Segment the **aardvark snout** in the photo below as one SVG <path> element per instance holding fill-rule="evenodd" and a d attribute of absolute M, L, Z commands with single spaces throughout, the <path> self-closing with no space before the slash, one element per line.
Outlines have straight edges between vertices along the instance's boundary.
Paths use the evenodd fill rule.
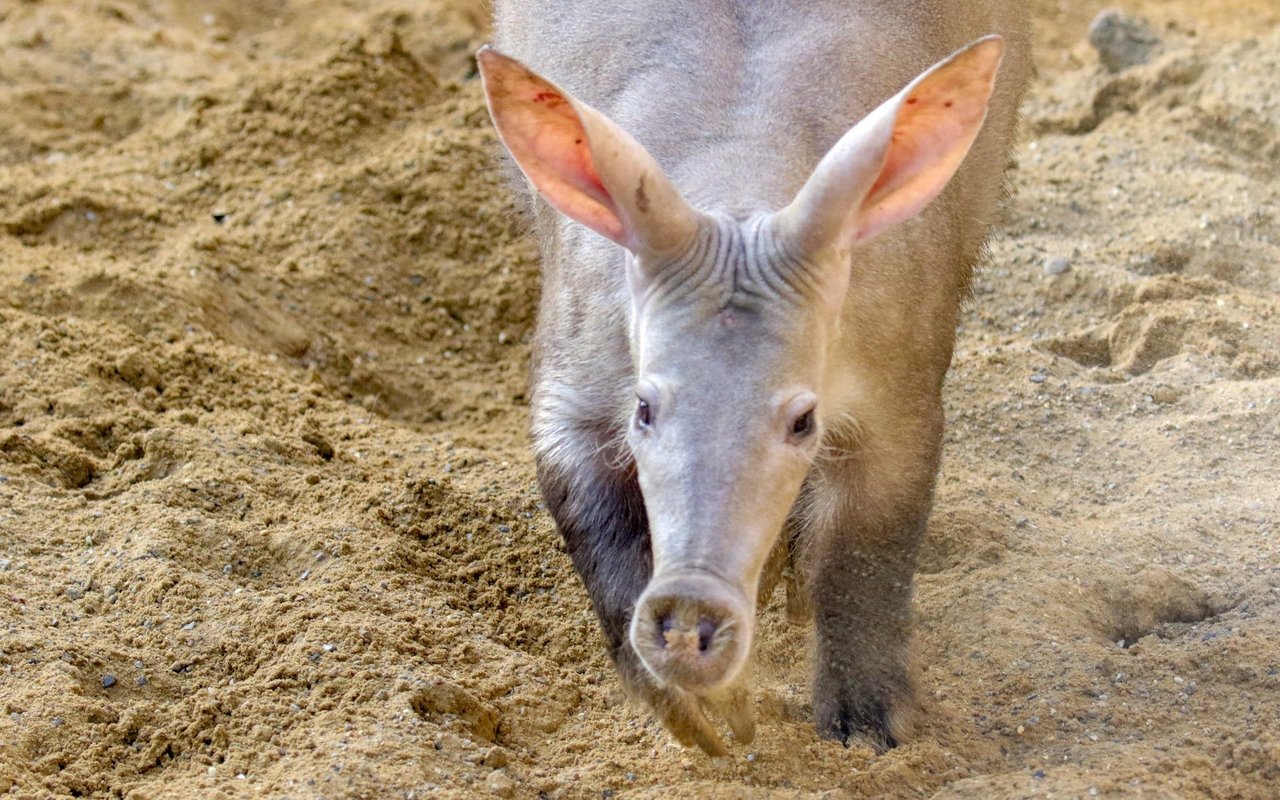
<path fill-rule="evenodd" d="M 700 692 L 726 686 L 737 677 L 749 653 L 752 630 L 750 609 L 743 594 L 721 578 L 703 571 L 686 571 L 656 575 L 637 602 L 631 625 L 631 642 L 646 666 L 662 683 Z"/>

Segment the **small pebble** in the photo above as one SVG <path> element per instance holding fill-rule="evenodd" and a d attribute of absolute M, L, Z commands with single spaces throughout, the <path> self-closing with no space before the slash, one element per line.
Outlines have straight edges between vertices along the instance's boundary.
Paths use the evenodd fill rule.
<path fill-rule="evenodd" d="M 135 680 L 135 684 L 140 687 L 144 686 L 149 682 L 145 675 L 139 675 Z"/>
<path fill-rule="evenodd" d="M 78 586 L 71 586 L 66 589 L 66 596 L 73 600 L 81 599 L 84 595 L 84 589 Z"/>
<path fill-rule="evenodd" d="M 1029 376 L 1029 381 L 1033 383 L 1039 384 L 1045 382 L 1047 376 L 1041 373 L 1040 373 L 1036 373 Z"/>
<path fill-rule="evenodd" d="M 105 688 L 110 688 L 116 684 L 117 680 L 115 676 L 111 674 L 104 674 L 101 679 L 102 686 Z"/>
<path fill-rule="evenodd" d="M 484 755 L 482 762 L 484 766 L 494 769 L 498 769 L 508 765 L 509 759 L 506 751 L 499 747 L 491 747 Z"/>
<path fill-rule="evenodd" d="M 337 648 L 336 644 L 330 643 L 322 643 L 322 649 L 326 652 L 334 652 Z"/>
<path fill-rule="evenodd" d="M 506 798 L 514 796 L 516 788 L 515 782 L 502 769 L 495 769 L 486 777 L 485 782 L 486 788 L 495 795 Z"/>
<path fill-rule="evenodd" d="M 197 621 L 190 621 L 190 622 L 183 624 L 182 627 L 183 630 L 193 630 L 197 625 Z"/>
<path fill-rule="evenodd" d="M 1046 772 L 1042 769 L 1038 769 L 1032 772 L 1032 777 L 1035 779 L 1042 779 L 1046 776 Z"/>
<path fill-rule="evenodd" d="M 1060 256 L 1046 259 L 1043 266 L 1043 275 L 1050 276 L 1061 275 L 1071 270 L 1071 262 L 1065 257 Z"/>

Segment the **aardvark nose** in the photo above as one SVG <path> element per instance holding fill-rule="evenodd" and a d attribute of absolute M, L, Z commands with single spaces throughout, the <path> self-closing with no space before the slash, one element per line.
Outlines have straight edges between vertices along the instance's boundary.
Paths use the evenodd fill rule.
<path fill-rule="evenodd" d="M 694 690 L 704 690 L 727 684 L 735 677 L 746 659 L 751 637 L 750 610 L 737 591 L 719 577 L 700 571 L 655 576 L 637 603 L 632 622 L 631 637 L 633 646 L 651 672 L 663 682 Z"/>

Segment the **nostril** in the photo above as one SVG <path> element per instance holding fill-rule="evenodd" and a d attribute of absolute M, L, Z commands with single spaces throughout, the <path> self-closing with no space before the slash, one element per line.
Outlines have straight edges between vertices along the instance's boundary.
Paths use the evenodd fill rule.
<path fill-rule="evenodd" d="M 668 614 L 661 617 L 658 622 L 657 642 L 660 648 L 666 648 L 668 641 L 668 636 L 675 624 L 672 616 Z"/>
<path fill-rule="evenodd" d="M 706 652 L 709 648 L 715 633 L 719 626 L 716 622 L 706 617 L 701 617 L 698 622 L 697 626 L 698 636 L 698 648 L 700 652 Z"/>

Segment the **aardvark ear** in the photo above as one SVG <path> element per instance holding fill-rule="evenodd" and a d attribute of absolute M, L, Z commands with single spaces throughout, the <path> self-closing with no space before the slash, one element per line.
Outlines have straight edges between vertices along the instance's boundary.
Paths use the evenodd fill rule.
<path fill-rule="evenodd" d="M 666 253 L 687 243 L 696 233 L 700 216 L 687 202 L 650 155 L 636 140 L 599 112 L 507 56 L 488 46 L 476 53 L 490 112 L 502 141 L 536 191 L 559 211 L 638 255 Z"/>
<path fill-rule="evenodd" d="M 930 68 L 850 129 L 823 158 L 791 204 L 778 213 L 783 234 L 809 252 L 831 246 L 845 252 L 917 213 L 942 190 L 960 165 L 981 128 L 1003 50 L 1003 39 L 988 35 Z"/>

